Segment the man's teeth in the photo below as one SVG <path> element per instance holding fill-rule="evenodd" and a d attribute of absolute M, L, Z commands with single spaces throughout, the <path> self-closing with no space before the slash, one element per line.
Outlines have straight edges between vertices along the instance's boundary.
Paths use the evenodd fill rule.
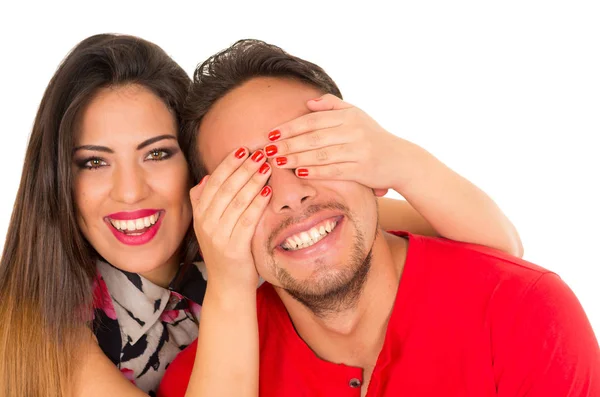
<path fill-rule="evenodd" d="M 337 222 L 333 221 L 326 221 L 324 224 L 314 227 L 309 230 L 288 237 L 281 246 L 286 250 L 290 250 L 291 251 L 306 248 L 315 244 L 322 239 L 336 227 Z"/>
<path fill-rule="evenodd" d="M 150 216 L 136 219 L 128 220 L 114 220 L 109 218 L 111 224 L 117 229 L 121 231 L 127 231 L 131 232 L 149 227 L 155 224 L 159 217 L 159 213 L 158 212 Z"/>

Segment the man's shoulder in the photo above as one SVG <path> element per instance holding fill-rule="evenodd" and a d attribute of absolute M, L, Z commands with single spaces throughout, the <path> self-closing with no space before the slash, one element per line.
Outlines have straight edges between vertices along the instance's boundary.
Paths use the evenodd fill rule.
<path fill-rule="evenodd" d="M 481 274 L 487 277 L 493 274 L 506 277 L 511 276 L 527 279 L 537 279 L 543 275 L 553 272 L 538 265 L 495 249 L 488 247 L 474 244 L 459 242 L 440 237 L 431 237 L 409 234 L 405 234 L 409 239 L 409 245 L 408 258 L 414 251 L 415 261 L 424 263 L 428 266 L 432 266 L 440 270 L 446 269 L 455 272 L 467 272 L 473 275 Z"/>
<path fill-rule="evenodd" d="M 408 290 L 428 301 L 439 302 L 440 297 L 449 305 L 455 304 L 464 307 L 474 307 L 467 302 L 496 302 L 507 308 L 516 305 L 542 280 L 557 278 L 562 283 L 559 277 L 551 271 L 522 259 L 504 253 L 494 249 L 477 245 L 458 242 L 447 239 L 406 234 L 409 240 L 408 250 L 400 287 Z"/>

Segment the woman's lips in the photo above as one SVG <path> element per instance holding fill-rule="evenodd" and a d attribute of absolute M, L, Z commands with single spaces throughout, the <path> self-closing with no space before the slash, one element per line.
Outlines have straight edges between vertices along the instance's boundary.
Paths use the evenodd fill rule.
<path fill-rule="evenodd" d="M 150 213 L 151 210 L 142 210 L 129 213 L 117 213 L 117 215 L 126 216 L 128 220 L 105 217 L 105 222 L 117 240 L 126 245 L 142 245 L 151 241 L 156 235 L 162 223 L 165 213 L 163 210 L 157 212 L 158 219 L 149 226 L 144 226 L 140 229 L 138 224 L 133 231 L 131 227 L 124 229 L 121 228 L 124 222 L 133 222 L 144 218 L 148 219 L 148 215 L 140 218 L 139 215 L 149 214 L 151 218 L 156 212 Z M 130 214 L 137 214 L 136 219 L 129 216 Z M 116 222 L 119 227 L 114 226 Z"/>
<path fill-rule="evenodd" d="M 157 209 L 139 209 L 141 210 L 119 212 L 108 215 L 106 217 L 115 220 L 132 220 L 147 217 L 159 212 L 161 211 Z"/>

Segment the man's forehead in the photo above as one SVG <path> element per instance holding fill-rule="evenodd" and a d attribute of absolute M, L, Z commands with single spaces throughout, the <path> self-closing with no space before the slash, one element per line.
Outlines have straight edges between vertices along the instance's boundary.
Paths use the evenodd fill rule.
<path fill-rule="evenodd" d="M 262 148 L 269 143 L 267 136 L 272 129 L 286 122 L 310 112 L 306 105 L 307 101 L 321 95 L 318 89 L 311 86 L 291 79 L 273 78 L 261 78 L 253 79 L 236 88 L 219 100 L 205 116 L 200 127 L 199 148 L 209 172 L 230 152 L 241 146 L 247 147 L 252 151 Z"/>

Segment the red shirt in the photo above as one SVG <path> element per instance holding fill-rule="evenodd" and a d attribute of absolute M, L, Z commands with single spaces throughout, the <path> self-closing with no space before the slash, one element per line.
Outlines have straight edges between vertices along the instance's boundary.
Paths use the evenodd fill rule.
<path fill-rule="evenodd" d="M 444 240 L 410 235 L 407 258 L 383 346 L 372 375 L 367 396 L 511 396 L 557 396 L 600 397 L 600 350 L 589 321 L 573 293 L 559 277 L 548 271 L 522 260 L 505 255 L 491 249 Z M 362 379 L 362 369 L 324 361 L 318 358 L 296 333 L 285 308 L 272 286 L 265 284 L 260 288 L 257 299 L 260 341 L 260 396 L 313 396 L 360 397 Z M 183 397 L 194 362 L 196 345 L 195 343 L 177 357 L 168 369 L 159 390 L 159 397 Z"/>

